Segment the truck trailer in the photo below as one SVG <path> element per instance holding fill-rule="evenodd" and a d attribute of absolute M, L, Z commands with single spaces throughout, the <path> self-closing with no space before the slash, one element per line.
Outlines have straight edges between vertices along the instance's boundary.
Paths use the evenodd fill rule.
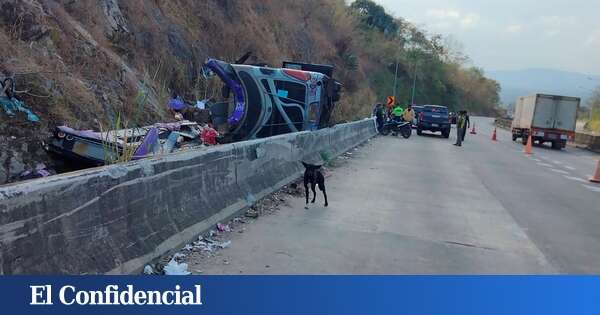
<path fill-rule="evenodd" d="M 565 148 L 567 141 L 574 139 L 576 125 L 577 113 L 580 103 L 580 98 L 563 96 L 540 94 L 530 95 L 532 96 L 519 97 L 516 102 L 514 115 L 512 123 L 512 140 L 517 141 L 520 137 L 523 144 L 527 143 L 530 134 L 534 143 L 537 142 L 540 144 L 551 143 L 553 149 L 561 149 Z"/>

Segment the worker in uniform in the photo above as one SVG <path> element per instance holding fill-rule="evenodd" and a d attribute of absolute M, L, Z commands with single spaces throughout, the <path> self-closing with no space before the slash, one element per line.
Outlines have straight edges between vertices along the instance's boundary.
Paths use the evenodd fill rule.
<path fill-rule="evenodd" d="M 462 146 L 462 143 L 464 139 L 464 135 L 466 132 L 466 120 L 467 120 L 466 116 L 465 111 L 460 111 L 457 118 L 457 123 L 456 127 L 457 133 L 457 139 L 455 144 L 453 145 L 458 146 Z"/>

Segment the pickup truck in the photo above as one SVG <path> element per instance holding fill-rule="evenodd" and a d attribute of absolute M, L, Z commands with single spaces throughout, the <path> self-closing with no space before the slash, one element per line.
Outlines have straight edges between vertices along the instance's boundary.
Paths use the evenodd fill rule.
<path fill-rule="evenodd" d="M 448 108 L 444 106 L 434 105 L 424 105 L 422 111 L 418 116 L 417 129 L 417 134 L 421 136 L 423 131 L 440 132 L 444 138 L 449 138 L 451 127 L 450 121 L 449 119 Z"/>

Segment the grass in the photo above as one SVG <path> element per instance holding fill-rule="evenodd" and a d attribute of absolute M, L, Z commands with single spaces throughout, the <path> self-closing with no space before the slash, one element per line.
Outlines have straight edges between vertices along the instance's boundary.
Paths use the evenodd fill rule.
<path fill-rule="evenodd" d="M 595 132 L 600 132 L 600 118 L 595 118 L 593 119 L 587 123 L 587 128 L 592 131 Z"/>
<path fill-rule="evenodd" d="M 131 161 L 138 146 L 133 145 L 127 132 L 119 145 L 119 134 L 113 131 L 124 129 L 128 129 L 129 125 L 129 120 L 123 119 L 121 113 L 118 113 L 110 128 L 105 130 L 101 122 L 99 122 L 100 133 L 104 135 L 102 139 L 104 154 L 104 160 L 106 165 Z M 137 128 L 132 129 L 133 134 Z"/>

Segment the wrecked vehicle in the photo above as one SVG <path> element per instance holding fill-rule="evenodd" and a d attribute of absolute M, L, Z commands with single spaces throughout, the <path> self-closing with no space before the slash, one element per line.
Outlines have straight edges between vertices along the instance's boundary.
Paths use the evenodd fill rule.
<path fill-rule="evenodd" d="M 263 138 L 286 133 L 325 128 L 330 126 L 330 120 L 335 104 L 340 98 L 341 84 L 332 78 L 333 66 L 288 62 L 284 62 L 283 68 L 271 68 L 267 67 L 241 64 L 232 64 L 214 59 L 208 59 L 202 69 L 205 77 L 218 76 L 224 84 L 222 91 L 223 102 L 218 102 L 211 107 L 212 121 L 220 130 L 226 130 L 226 138 L 230 141 L 240 141 L 250 139 Z"/>
<path fill-rule="evenodd" d="M 198 123 L 184 120 L 176 123 L 167 123 L 138 128 L 97 132 L 89 130 L 75 130 L 66 126 L 59 126 L 55 128 L 52 139 L 42 145 L 47 151 L 82 167 L 96 166 L 139 159 L 160 154 L 165 154 L 187 147 L 197 147 L 201 145 L 213 145 L 217 143 L 226 143 L 273 136 L 293 132 L 314 130 L 329 127 L 332 113 L 336 102 L 340 99 L 341 84 L 332 78 L 333 66 L 288 62 L 284 62 L 283 68 L 271 68 L 263 66 L 227 63 L 216 59 L 208 59 L 202 69 L 203 75 L 208 78 L 217 76 L 222 82 L 222 102 L 211 102 L 210 111 L 210 120 L 217 130 L 223 131 L 221 135 L 211 127 L 201 127 Z"/>
<path fill-rule="evenodd" d="M 174 123 L 160 123 L 150 126 L 129 129 L 113 130 L 105 132 L 97 132 L 90 130 L 76 130 L 66 126 L 59 126 L 54 129 L 53 137 L 46 143 L 42 143 L 45 150 L 62 158 L 67 159 L 82 167 L 88 167 L 99 166 L 112 163 L 140 159 L 157 155 L 170 153 L 179 150 L 201 146 L 203 144 L 215 144 L 214 139 L 216 135 L 216 131 L 209 127 L 201 127 L 196 122 L 182 121 Z"/>

